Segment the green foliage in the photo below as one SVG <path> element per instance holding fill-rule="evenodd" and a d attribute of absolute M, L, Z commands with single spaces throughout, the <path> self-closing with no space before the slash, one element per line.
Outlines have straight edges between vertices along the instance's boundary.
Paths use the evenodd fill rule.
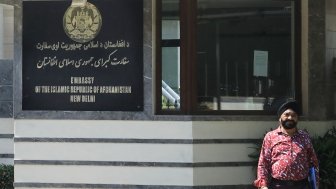
<path fill-rule="evenodd" d="M 312 137 L 312 142 L 313 146 L 318 158 L 319 162 L 320 185 L 320 189 L 336 189 L 336 127 L 333 127 L 326 132 L 323 136 L 316 136 Z M 262 139 L 261 142 L 256 142 L 253 147 L 250 147 L 255 151 L 248 155 L 255 163 L 255 167 L 256 169 L 260 154 L 262 143 Z"/>
<path fill-rule="evenodd" d="M 321 187 L 320 188 L 328 189 L 332 189 L 336 188 L 336 128 L 334 127 L 330 129 L 322 136 L 316 136 L 312 138 L 312 141 L 314 148 L 319 160 L 319 170 Z"/>
<path fill-rule="evenodd" d="M 14 177 L 14 167 L 15 166 L 11 165 L 0 164 L 0 189 L 13 189 Z"/>
<path fill-rule="evenodd" d="M 162 109 L 174 109 L 175 107 L 174 108 L 174 103 L 169 101 L 166 97 L 162 96 L 162 107 L 161 105 Z"/>

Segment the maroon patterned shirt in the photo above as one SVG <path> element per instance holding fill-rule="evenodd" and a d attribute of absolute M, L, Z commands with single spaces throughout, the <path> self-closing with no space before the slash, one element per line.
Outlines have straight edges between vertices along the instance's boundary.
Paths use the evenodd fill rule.
<path fill-rule="evenodd" d="M 318 172 L 318 161 L 315 153 L 308 133 L 299 129 L 292 137 L 282 132 L 280 127 L 275 130 L 268 132 L 265 137 L 263 143 L 259 160 L 257 174 L 257 180 L 254 181 L 254 185 L 257 187 L 268 186 L 271 177 L 281 180 L 298 180 L 307 179 L 309 171 L 309 167 L 313 165 Z M 317 172 L 316 179 L 319 180 Z"/>

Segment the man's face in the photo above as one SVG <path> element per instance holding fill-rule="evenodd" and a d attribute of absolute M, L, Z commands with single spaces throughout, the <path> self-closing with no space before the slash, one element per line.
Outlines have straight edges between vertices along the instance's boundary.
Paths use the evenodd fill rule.
<path fill-rule="evenodd" d="M 288 109 L 282 113 L 279 120 L 282 126 L 286 129 L 291 129 L 296 127 L 298 120 L 298 116 L 296 112 L 295 113 L 292 109 Z"/>

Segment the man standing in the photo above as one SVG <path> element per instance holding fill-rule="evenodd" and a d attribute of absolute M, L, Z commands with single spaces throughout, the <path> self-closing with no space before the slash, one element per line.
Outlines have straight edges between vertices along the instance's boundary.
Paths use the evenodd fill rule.
<path fill-rule="evenodd" d="M 264 138 L 259 160 L 257 174 L 257 180 L 253 181 L 255 186 L 261 189 L 308 189 L 308 176 L 310 167 L 314 166 L 317 173 L 316 178 L 318 182 L 318 161 L 315 153 L 308 133 L 302 130 L 297 129 L 298 116 L 299 108 L 296 101 L 292 100 L 285 103 L 278 108 L 279 123 L 279 127 L 276 129 L 267 133 Z"/>

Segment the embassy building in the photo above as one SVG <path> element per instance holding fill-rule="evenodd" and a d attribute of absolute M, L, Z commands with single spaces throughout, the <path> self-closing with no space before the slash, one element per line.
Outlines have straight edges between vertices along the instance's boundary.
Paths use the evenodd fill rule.
<path fill-rule="evenodd" d="M 289 99 L 296 99 L 300 105 L 299 127 L 308 130 L 311 135 L 321 135 L 335 125 L 336 115 L 336 1 L 330 0 L 105 0 L 0 0 L 0 163 L 15 165 L 15 189 L 51 188 L 184 189 L 253 189 L 252 183 L 256 176 L 255 163 L 248 155 L 254 152 L 253 148 L 263 137 L 266 132 L 278 126 L 276 111 L 280 104 Z"/>

